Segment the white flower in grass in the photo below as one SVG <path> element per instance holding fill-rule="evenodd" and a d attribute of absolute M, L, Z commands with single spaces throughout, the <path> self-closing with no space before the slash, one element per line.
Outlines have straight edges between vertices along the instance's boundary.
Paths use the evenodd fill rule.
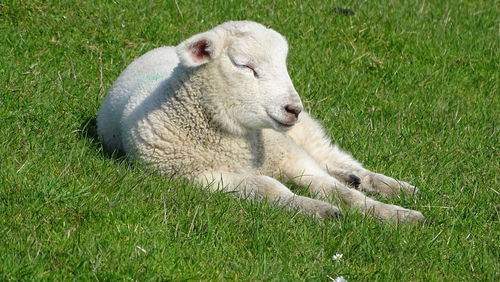
<path fill-rule="evenodd" d="M 340 277 L 333 278 L 327 275 L 327 277 L 331 280 L 329 281 L 338 282 L 347 282 L 347 280 L 342 276 L 338 276 Z"/>
<path fill-rule="evenodd" d="M 333 254 L 332 259 L 335 261 L 340 261 L 342 259 L 343 255 L 343 254 L 338 253 L 334 255 Z"/>
<path fill-rule="evenodd" d="M 140 251 L 144 253 L 147 253 L 147 251 L 143 248 L 139 246 L 136 246 L 136 248 Z"/>

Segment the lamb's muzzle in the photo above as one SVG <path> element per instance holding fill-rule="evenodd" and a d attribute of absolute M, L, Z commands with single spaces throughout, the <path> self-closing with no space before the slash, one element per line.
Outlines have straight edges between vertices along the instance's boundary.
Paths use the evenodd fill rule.
<path fill-rule="evenodd" d="M 300 106 L 289 104 L 285 106 L 285 111 L 289 113 L 294 115 L 296 120 L 298 119 L 299 115 L 302 110 Z"/>

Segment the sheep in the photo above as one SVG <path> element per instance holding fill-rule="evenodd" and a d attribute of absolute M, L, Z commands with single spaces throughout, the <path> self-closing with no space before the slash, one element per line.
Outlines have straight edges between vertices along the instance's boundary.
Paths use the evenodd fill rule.
<path fill-rule="evenodd" d="M 279 206 L 296 210 L 314 218 L 338 217 L 342 215 L 340 208 L 329 203 L 335 198 L 347 206 L 384 221 L 397 222 L 417 222 L 426 219 L 420 212 L 380 202 L 367 196 L 362 192 L 393 196 L 405 192 L 413 196 L 419 192 L 413 185 L 366 169 L 350 155 L 332 143 L 319 123 L 303 110 L 302 102 L 290 79 L 286 64 L 289 44 L 281 34 L 258 23 L 247 21 L 234 21 L 221 24 L 210 30 L 193 36 L 176 46 L 161 47 L 148 52 L 131 63 L 121 74 L 111 87 L 98 113 L 97 123 L 99 136 L 107 152 L 119 151 L 162 174 L 184 177 L 212 191 L 230 191 L 239 197 L 265 199 Z M 308 187 L 314 198 L 297 195 L 277 179 L 299 186 Z"/>

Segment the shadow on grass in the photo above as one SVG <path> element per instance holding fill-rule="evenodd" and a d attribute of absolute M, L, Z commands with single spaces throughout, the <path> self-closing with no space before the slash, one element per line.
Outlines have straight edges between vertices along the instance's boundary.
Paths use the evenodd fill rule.
<path fill-rule="evenodd" d="M 99 138 L 97 131 L 97 121 L 95 116 L 91 116 L 93 117 L 86 118 L 80 126 L 78 131 L 79 133 L 79 137 L 83 139 L 88 140 L 95 149 L 98 154 L 103 157 L 112 159 L 119 162 L 122 162 L 126 160 L 126 157 L 122 150 L 110 152 L 104 149 L 103 145 Z"/>

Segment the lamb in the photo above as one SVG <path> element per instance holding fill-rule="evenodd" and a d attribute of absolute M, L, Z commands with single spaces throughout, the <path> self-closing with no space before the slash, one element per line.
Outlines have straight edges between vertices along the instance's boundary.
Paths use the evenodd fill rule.
<path fill-rule="evenodd" d="M 413 196 L 419 191 L 412 185 L 366 169 L 350 155 L 331 143 L 320 124 L 306 112 L 288 74 L 286 63 L 288 48 L 287 40 L 276 31 L 251 21 L 225 22 L 206 32 L 195 35 L 176 46 L 161 47 L 148 52 L 130 64 L 113 84 L 98 113 L 98 134 L 107 152 L 122 151 L 132 158 L 162 174 L 185 177 L 211 190 L 230 191 L 241 197 L 265 199 L 285 208 L 294 209 L 315 218 L 337 217 L 342 215 L 340 208 L 328 203 L 336 198 L 349 207 L 384 221 L 401 222 L 417 222 L 426 219 L 420 212 L 380 202 L 366 196 L 363 192 L 394 196 L 404 192 Z M 277 179 L 308 188 L 314 198 L 304 197 L 294 193 Z"/>

